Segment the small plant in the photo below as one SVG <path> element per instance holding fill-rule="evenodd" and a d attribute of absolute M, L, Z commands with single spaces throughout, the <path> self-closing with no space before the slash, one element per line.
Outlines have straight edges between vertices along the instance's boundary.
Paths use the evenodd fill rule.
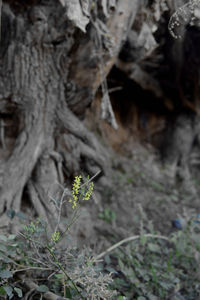
<path fill-rule="evenodd" d="M 103 212 L 99 213 L 99 215 L 98 215 L 100 219 L 102 219 L 108 223 L 108 224 L 112 224 L 116 219 L 116 213 L 112 210 L 109 208 L 105 208 Z"/>
<path fill-rule="evenodd" d="M 111 274 L 103 275 L 96 271 L 92 261 L 90 251 L 86 250 L 81 252 L 77 249 L 66 246 L 65 240 L 72 225 L 78 219 L 81 202 L 90 200 L 93 191 L 94 185 L 92 181 L 95 176 L 91 179 L 87 178 L 84 184 L 82 181 L 82 176 L 75 177 L 70 198 L 66 189 L 64 189 L 60 200 L 51 199 L 55 205 L 57 212 L 57 216 L 54 230 L 50 230 L 47 223 L 43 221 L 40 217 L 25 226 L 23 232 L 20 232 L 20 236 L 11 235 L 7 236 L 0 236 L 2 242 L 0 245 L 0 258 L 1 262 L 0 269 L 0 298 L 5 299 L 21 299 L 26 291 L 34 288 L 34 294 L 31 299 L 39 299 L 40 295 L 46 297 L 47 293 L 51 293 L 55 299 L 61 296 L 70 299 L 112 299 L 114 293 L 108 287 L 112 280 Z M 72 215 L 70 220 L 63 230 L 60 229 L 63 204 L 70 203 L 72 210 Z"/>
<path fill-rule="evenodd" d="M 0 235 L 0 298 L 7 297 L 11 299 L 15 296 L 22 297 L 22 289 L 16 285 L 9 284 L 9 281 L 14 277 L 16 270 L 24 269 L 27 263 L 27 257 L 24 251 L 24 247 L 21 241 L 17 240 L 17 236 L 15 235 Z"/>

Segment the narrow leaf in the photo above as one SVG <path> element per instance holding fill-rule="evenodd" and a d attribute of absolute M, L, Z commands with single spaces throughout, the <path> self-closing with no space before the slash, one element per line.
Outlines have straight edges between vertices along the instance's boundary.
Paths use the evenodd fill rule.
<path fill-rule="evenodd" d="M 4 241 L 5 243 L 7 241 L 7 237 L 4 235 L 0 235 L 0 240 Z"/>
<path fill-rule="evenodd" d="M 13 288 L 10 286 L 5 286 L 3 287 L 5 291 L 9 298 L 12 296 Z"/>
<path fill-rule="evenodd" d="M 22 298 L 23 294 L 22 295 L 22 290 L 20 288 L 16 288 L 16 286 L 14 289 L 17 294 L 19 298 Z"/>
<path fill-rule="evenodd" d="M 45 285 L 40 285 L 37 289 L 38 292 L 44 293 L 49 291 L 49 288 Z"/>

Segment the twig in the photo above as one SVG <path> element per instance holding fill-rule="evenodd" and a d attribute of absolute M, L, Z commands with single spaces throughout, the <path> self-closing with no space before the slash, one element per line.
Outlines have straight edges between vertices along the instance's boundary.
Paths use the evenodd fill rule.
<path fill-rule="evenodd" d="M 140 235 L 132 236 L 128 238 L 124 239 L 117 243 L 113 245 L 106 250 L 95 257 L 94 262 L 97 261 L 103 257 L 107 254 L 111 252 L 120 246 L 128 242 L 130 242 L 138 239 L 142 237 L 143 236 L 147 238 L 163 239 L 164 240 L 169 241 L 169 238 L 165 237 L 165 236 L 150 234 L 146 234 L 144 235 Z"/>
<path fill-rule="evenodd" d="M 17 233 L 19 234 L 25 239 L 32 242 L 33 243 L 37 244 L 43 248 L 45 248 L 44 244 L 43 246 L 42 243 L 39 242 L 30 238 L 31 237 L 26 237 L 23 233 L 19 232 Z"/>
<path fill-rule="evenodd" d="M 52 270 L 52 268 L 48 268 L 36 267 L 26 267 L 28 268 L 19 269 L 11 272 L 14 274 L 18 272 L 20 272 L 32 270 L 44 270 L 42 271 Z"/>
<path fill-rule="evenodd" d="M 109 89 L 108 90 L 109 94 L 110 94 L 117 91 L 121 90 L 124 88 L 121 86 L 117 87 L 116 87 Z"/>
<path fill-rule="evenodd" d="M 40 261 L 40 260 L 33 257 L 29 257 L 29 259 L 33 261 L 35 263 L 40 264 L 45 266 L 49 265 L 48 264 L 42 261 Z"/>
<path fill-rule="evenodd" d="M 96 174 L 92 176 L 89 180 L 82 184 L 80 187 L 81 188 L 90 182 L 99 175 L 102 171 L 100 169 Z"/>
<path fill-rule="evenodd" d="M 62 207 L 65 201 L 64 202 L 65 195 L 72 194 L 70 193 L 69 193 L 67 188 L 65 189 L 64 187 L 63 191 L 59 205 L 58 207 L 57 204 L 55 200 L 51 197 L 50 197 L 52 201 L 54 201 L 55 204 L 57 209 L 58 209 L 58 214 L 57 223 L 55 228 L 54 233 L 56 233 L 60 224 L 61 217 L 62 211 Z M 81 188 L 92 181 L 95 178 L 101 173 L 101 170 L 99 170 L 96 174 L 92 176 L 89 180 L 82 184 L 80 187 Z M 69 227 L 68 225 L 67 230 L 65 230 L 63 234 L 64 234 L 68 231 Z M 72 225 L 71 223 L 70 226 Z"/>
<path fill-rule="evenodd" d="M 56 257 L 53 251 L 49 245 L 43 245 L 39 242 L 34 240 L 29 237 L 27 237 L 23 234 L 20 231 L 19 234 L 25 238 L 25 239 L 37 244 L 41 246 L 48 251 L 50 255 L 53 259 L 55 265 L 63 272 L 66 277 L 72 284 L 77 293 L 79 294 L 80 298 L 84 300 L 84 298 L 78 288 L 76 284 L 73 280 L 68 274 L 59 262 Z"/>
<path fill-rule="evenodd" d="M 71 220 L 71 221 L 62 234 L 58 242 L 57 243 L 57 244 L 61 242 L 65 236 L 65 235 L 69 230 L 70 228 L 75 222 L 79 217 L 81 215 L 77 215 L 79 210 L 77 209 L 74 214 L 72 219 Z"/>
<path fill-rule="evenodd" d="M 56 271 L 53 272 L 49 275 L 47 279 L 50 280 L 50 278 L 56 274 L 58 272 Z"/>
<path fill-rule="evenodd" d="M 58 267 L 63 273 L 66 277 L 68 281 L 69 280 L 72 284 L 74 288 L 80 297 L 80 298 L 84 300 L 84 298 L 78 288 L 75 282 L 74 281 L 69 275 L 59 262 L 56 257 L 54 253 L 51 249 L 51 248 L 47 246 L 46 249 L 47 249 L 54 260 L 54 261 Z"/>

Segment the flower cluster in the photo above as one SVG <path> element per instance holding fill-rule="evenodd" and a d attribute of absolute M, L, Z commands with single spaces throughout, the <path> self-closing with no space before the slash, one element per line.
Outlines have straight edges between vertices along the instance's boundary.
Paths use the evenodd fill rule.
<path fill-rule="evenodd" d="M 29 225 L 25 225 L 24 228 L 25 231 L 30 234 L 33 234 L 38 231 L 38 229 L 39 219 L 37 219 L 35 223 L 33 222 L 32 221 Z"/>
<path fill-rule="evenodd" d="M 72 198 L 74 199 L 71 199 L 68 201 L 72 203 L 72 208 L 74 209 L 77 205 L 79 192 L 81 181 L 82 176 L 80 175 L 81 176 L 76 176 L 74 180 L 72 191 Z"/>
<path fill-rule="evenodd" d="M 89 200 L 93 192 L 94 187 L 94 183 L 92 181 L 89 186 L 88 190 L 85 194 L 82 200 L 84 201 L 87 200 L 85 201 Z"/>
<path fill-rule="evenodd" d="M 57 243 L 59 241 L 60 237 L 60 232 L 55 232 L 52 234 L 51 241 L 54 241 L 52 242 Z"/>

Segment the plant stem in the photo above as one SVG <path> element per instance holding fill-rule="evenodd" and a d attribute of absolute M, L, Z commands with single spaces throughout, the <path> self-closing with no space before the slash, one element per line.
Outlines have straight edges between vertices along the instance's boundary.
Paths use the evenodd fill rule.
<path fill-rule="evenodd" d="M 60 263 L 59 262 L 56 257 L 54 253 L 51 248 L 47 245 L 48 246 L 44 246 L 39 242 L 35 241 L 30 238 L 26 237 L 21 233 L 20 233 L 21 235 L 30 241 L 35 242 L 41 246 L 42 246 L 47 249 L 47 250 L 50 254 L 54 260 L 55 263 L 62 272 L 63 272 L 66 277 L 72 284 L 75 289 L 80 296 L 82 300 L 83 299 L 84 300 L 84 298 L 78 289 L 75 283 L 67 273 Z"/>
<path fill-rule="evenodd" d="M 78 289 L 77 285 L 75 283 L 71 277 L 70 277 L 62 266 L 57 259 L 54 253 L 50 247 L 48 245 L 46 248 L 50 254 L 53 258 L 55 262 L 59 269 L 63 272 L 66 277 L 72 284 L 78 294 L 80 295 L 81 299 L 85 300 L 84 299 L 84 298 L 81 293 Z"/>

